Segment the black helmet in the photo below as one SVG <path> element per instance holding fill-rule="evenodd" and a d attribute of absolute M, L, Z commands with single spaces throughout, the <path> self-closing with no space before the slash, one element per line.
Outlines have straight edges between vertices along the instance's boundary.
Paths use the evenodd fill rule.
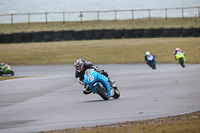
<path fill-rule="evenodd" d="M 84 62 L 82 59 L 79 59 L 75 61 L 74 64 L 75 67 L 78 72 L 81 72 L 83 70 Z"/>

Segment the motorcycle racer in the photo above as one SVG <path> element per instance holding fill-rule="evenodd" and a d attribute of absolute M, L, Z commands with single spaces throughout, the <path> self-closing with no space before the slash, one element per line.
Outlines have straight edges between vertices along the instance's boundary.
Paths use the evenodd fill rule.
<path fill-rule="evenodd" d="M 185 57 L 185 52 L 181 50 L 181 49 L 177 47 L 174 52 L 174 56 L 175 60 L 177 60 L 176 57 L 177 52 L 180 52 L 184 54 Z"/>
<path fill-rule="evenodd" d="M 84 75 L 86 70 L 89 69 L 93 69 L 101 74 L 102 74 L 108 78 L 108 80 L 110 83 L 112 87 L 116 87 L 117 86 L 113 83 L 116 81 L 110 79 L 109 75 L 108 74 L 108 73 L 103 70 L 100 71 L 97 66 L 93 65 L 92 63 L 82 59 L 79 59 L 75 61 L 74 64 L 76 70 L 75 73 L 75 78 L 77 78 L 79 83 L 82 85 L 84 85 L 83 92 L 85 94 L 91 94 L 89 93 L 93 92 L 91 88 L 84 83 Z"/>
<path fill-rule="evenodd" d="M 155 59 L 155 56 L 153 55 L 148 51 L 145 53 L 144 59 L 145 57 L 146 64 L 150 65 L 150 63 L 147 59 L 148 57 L 153 56 Z"/>

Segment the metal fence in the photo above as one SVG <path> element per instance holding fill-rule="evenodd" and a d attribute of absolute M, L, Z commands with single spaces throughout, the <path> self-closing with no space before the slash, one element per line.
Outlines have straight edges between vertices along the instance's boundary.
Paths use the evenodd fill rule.
<path fill-rule="evenodd" d="M 50 22 L 54 22 L 54 21 L 58 22 L 62 22 L 64 23 L 70 21 L 79 21 L 81 22 L 91 20 L 99 21 L 102 20 L 115 20 L 113 21 L 121 20 L 130 19 L 132 20 L 140 18 L 148 18 L 150 21 L 152 17 L 153 18 L 158 17 L 167 19 L 173 17 L 185 18 L 186 17 L 200 17 L 200 6 L 195 6 L 197 7 L 192 7 L 172 8 L 152 9 L 142 9 L 122 10 L 116 10 L 96 11 L 83 11 L 63 12 L 55 12 L 35 13 L 26 13 L 0 14 L 0 23 L 8 23 L 12 24 L 17 23 L 24 23 L 43 22 L 47 23 Z"/>

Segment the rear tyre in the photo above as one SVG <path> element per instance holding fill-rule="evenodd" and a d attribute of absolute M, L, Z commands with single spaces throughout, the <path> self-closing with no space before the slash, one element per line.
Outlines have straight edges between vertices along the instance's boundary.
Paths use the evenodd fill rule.
<path fill-rule="evenodd" d="M 98 85 L 100 84 L 96 84 L 94 87 L 99 95 L 105 100 L 109 100 L 109 97 L 107 93 L 107 89 L 106 88 L 102 88 Z"/>
<path fill-rule="evenodd" d="M 118 87 L 114 87 L 114 94 L 113 98 L 116 99 L 118 99 L 120 97 L 120 93 L 118 89 L 116 88 Z"/>
<path fill-rule="evenodd" d="M 3 72 L 0 71 L 0 76 L 3 76 Z"/>

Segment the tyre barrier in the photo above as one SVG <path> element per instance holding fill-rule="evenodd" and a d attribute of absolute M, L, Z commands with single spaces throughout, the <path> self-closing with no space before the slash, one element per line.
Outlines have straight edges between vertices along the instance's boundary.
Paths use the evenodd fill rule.
<path fill-rule="evenodd" d="M 112 29 L 105 29 L 104 32 L 104 38 L 106 39 L 110 39 L 114 38 L 114 30 Z"/>
<path fill-rule="evenodd" d="M 94 38 L 94 30 L 85 30 L 83 31 L 84 37 L 85 38 L 83 39 L 90 40 Z"/>
<path fill-rule="evenodd" d="M 74 40 L 83 40 L 84 35 L 83 31 L 74 31 Z"/>
<path fill-rule="evenodd" d="M 42 42 L 43 40 L 43 32 L 34 32 L 33 35 L 33 42 Z"/>
<path fill-rule="evenodd" d="M 132 29 L 124 29 L 124 38 L 133 38 L 134 36 L 134 30 Z"/>
<path fill-rule="evenodd" d="M 104 30 L 94 30 L 94 38 L 92 39 L 102 39 L 104 36 Z"/>
<path fill-rule="evenodd" d="M 15 43 L 19 43 L 23 42 L 23 34 L 21 33 L 14 33 L 13 36 L 13 42 Z"/>
<path fill-rule="evenodd" d="M 134 36 L 135 38 L 139 38 L 143 37 L 143 29 L 134 29 Z"/>
<path fill-rule="evenodd" d="M 115 39 L 119 39 L 123 37 L 124 33 L 124 32 L 123 28 L 122 30 L 118 29 L 120 30 L 114 30 L 114 37 Z"/>
<path fill-rule="evenodd" d="M 172 29 L 168 28 L 164 29 L 163 30 L 163 34 L 162 32 L 163 37 L 171 37 L 172 35 Z"/>
<path fill-rule="evenodd" d="M 56 31 L 54 32 L 53 33 L 53 40 L 55 41 L 59 41 L 63 40 L 63 31 Z"/>
<path fill-rule="evenodd" d="M 12 43 L 13 41 L 13 34 L 3 34 L 3 43 Z"/>
<path fill-rule="evenodd" d="M 63 31 L 63 36 L 64 40 L 72 40 L 74 37 L 74 30 L 70 30 L 68 31 Z"/>
<path fill-rule="evenodd" d="M 192 36 L 192 29 L 183 29 L 182 31 L 182 35 L 183 37 L 187 37 Z"/>
<path fill-rule="evenodd" d="M 163 29 L 161 28 L 157 29 L 153 29 L 152 32 L 152 37 L 162 37 L 163 35 Z"/>
<path fill-rule="evenodd" d="M 200 28 L 193 28 L 192 31 L 192 36 L 195 37 L 199 37 L 200 35 Z"/>
<path fill-rule="evenodd" d="M 182 28 L 172 28 L 172 37 L 180 37 L 182 34 Z"/>
<path fill-rule="evenodd" d="M 23 42 L 32 42 L 33 40 L 33 33 L 23 33 Z"/>
<path fill-rule="evenodd" d="M 158 37 L 188 37 L 190 36 L 195 37 L 199 37 L 200 35 L 200 28 L 160 28 L 158 29 L 121 29 L 117 30 L 113 29 L 99 30 L 88 30 L 76 31 L 72 30 L 66 31 L 53 31 L 37 32 L 23 33 L 25 32 L 20 33 L 4 34 L 0 34 L 0 43 L 8 43 L 35 42 L 52 41 L 71 40 L 81 40 L 86 39 L 84 40 L 101 39 L 109 39 L 116 38 L 114 39 L 123 38 L 140 38 L 145 37 L 143 38 Z"/>
<path fill-rule="evenodd" d="M 53 31 L 48 31 L 50 32 L 43 32 L 44 41 L 46 42 L 53 41 L 54 40 Z"/>
<path fill-rule="evenodd" d="M 143 37 L 145 38 L 149 38 L 153 37 L 152 34 L 152 32 L 153 34 L 152 29 L 143 29 Z"/>
<path fill-rule="evenodd" d="M 0 34 L 0 43 L 3 43 L 3 36 L 4 35 Z"/>

